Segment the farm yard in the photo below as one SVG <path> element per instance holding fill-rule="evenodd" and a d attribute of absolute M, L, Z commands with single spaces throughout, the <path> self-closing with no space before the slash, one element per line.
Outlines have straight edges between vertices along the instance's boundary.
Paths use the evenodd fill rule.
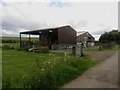
<path fill-rule="evenodd" d="M 52 89 L 56 89 L 60 87 L 66 83 L 72 80 L 81 75 L 89 68 L 93 66 L 99 62 L 100 61 L 102 61 L 111 56 L 118 48 L 119 47 L 115 46 L 112 48 L 100 51 L 99 52 L 98 47 L 87 48 L 85 49 L 84 50 L 85 55 L 82 57 L 71 55 L 66 54 L 68 53 L 58 53 L 60 54 L 50 52 L 42 53 L 35 53 L 19 49 L 19 43 L 3 43 L 3 47 L 5 44 L 5 46 L 7 45 L 7 49 L 6 47 L 3 48 L 2 53 L 2 88 L 39 88 L 44 89 L 48 88 L 54 90 Z M 8 48 L 9 47 L 11 47 L 12 46 L 16 48 Z"/>

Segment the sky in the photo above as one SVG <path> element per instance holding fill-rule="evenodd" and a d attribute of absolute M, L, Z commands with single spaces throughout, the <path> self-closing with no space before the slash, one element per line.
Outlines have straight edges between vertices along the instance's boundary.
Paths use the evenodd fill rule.
<path fill-rule="evenodd" d="M 76 0 L 38 0 L 25 0 L 24 2 L 12 0 L 8 2 L 7 0 L 0 0 L 0 19 L 1 23 L 0 25 L 2 25 L 0 29 L 0 36 L 13 36 L 17 37 L 19 36 L 19 32 L 24 31 L 32 30 L 36 30 L 46 28 L 57 27 L 66 25 L 70 25 L 72 27 L 77 31 L 87 31 L 92 34 L 95 38 L 97 40 L 99 39 L 100 35 L 104 33 L 106 31 L 110 31 L 114 29 L 118 29 L 118 0 L 108 0 L 110 1 L 104 0 L 95 0 L 97 1 L 92 0 L 88 2 L 88 0 L 84 0 L 84 2 L 81 0 L 80 1 Z"/>

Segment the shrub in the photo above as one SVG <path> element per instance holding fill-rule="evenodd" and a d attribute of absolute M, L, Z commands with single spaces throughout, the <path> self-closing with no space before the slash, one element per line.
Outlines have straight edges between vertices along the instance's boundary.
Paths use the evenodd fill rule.
<path fill-rule="evenodd" d="M 18 43 L 20 41 L 16 40 L 3 40 L 0 42 L 5 43 Z"/>
<path fill-rule="evenodd" d="M 14 49 L 14 47 L 7 45 L 2 45 L 2 49 Z"/>

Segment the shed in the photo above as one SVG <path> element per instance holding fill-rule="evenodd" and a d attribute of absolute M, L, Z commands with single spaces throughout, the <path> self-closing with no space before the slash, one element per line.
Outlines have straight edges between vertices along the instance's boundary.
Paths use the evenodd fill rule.
<path fill-rule="evenodd" d="M 32 46 L 31 39 L 30 35 L 38 35 L 39 37 L 39 45 L 44 46 L 48 46 L 51 50 L 51 45 L 55 45 L 53 44 L 58 45 L 62 45 L 69 44 L 71 45 L 76 44 L 76 32 L 70 25 L 66 25 L 66 26 L 57 27 L 55 28 L 51 28 L 36 30 L 21 32 L 20 31 L 20 47 L 25 47 L 25 45 L 23 45 L 22 40 L 22 36 L 21 36 L 22 34 L 26 34 L 29 35 L 29 39 L 28 44 L 27 46 L 31 47 Z"/>
<path fill-rule="evenodd" d="M 78 32 L 77 33 L 77 43 L 83 43 L 85 47 L 94 46 L 95 38 L 88 32 L 84 31 L 80 31 Z"/>

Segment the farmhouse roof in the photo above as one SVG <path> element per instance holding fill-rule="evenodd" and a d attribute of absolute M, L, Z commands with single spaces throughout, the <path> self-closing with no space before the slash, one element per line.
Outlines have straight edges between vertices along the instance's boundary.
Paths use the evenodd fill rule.
<path fill-rule="evenodd" d="M 78 31 L 77 34 L 77 36 L 81 35 L 85 33 L 87 33 L 87 31 Z"/>

